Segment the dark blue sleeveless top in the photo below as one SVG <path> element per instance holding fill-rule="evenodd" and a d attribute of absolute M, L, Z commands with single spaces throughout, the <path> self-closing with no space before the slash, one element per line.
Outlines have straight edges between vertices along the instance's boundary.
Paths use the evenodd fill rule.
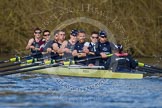
<path fill-rule="evenodd" d="M 78 53 L 82 53 L 83 51 L 84 43 L 86 42 L 80 43 L 79 42 L 79 41 L 75 44 L 74 49 L 75 51 L 76 49 Z"/>
<path fill-rule="evenodd" d="M 51 53 L 51 59 L 56 59 L 54 60 L 58 59 L 62 59 L 61 58 L 57 52 L 56 53 L 52 52 Z M 55 42 L 53 43 L 57 43 L 59 48 L 60 48 L 62 44 L 58 43 L 59 42 Z M 52 49 L 53 51 L 53 46 Z"/>
<path fill-rule="evenodd" d="M 111 54 L 112 53 L 112 49 L 110 43 L 111 42 L 106 41 L 108 42 L 103 43 L 99 42 L 98 45 L 98 49 L 100 53 L 103 52 L 107 54 Z"/>
<path fill-rule="evenodd" d="M 67 46 L 64 48 L 67 48 L 71 50 L 72 52 L 74 50 L 75 44 L 73 46 L 68 40 Z"/>

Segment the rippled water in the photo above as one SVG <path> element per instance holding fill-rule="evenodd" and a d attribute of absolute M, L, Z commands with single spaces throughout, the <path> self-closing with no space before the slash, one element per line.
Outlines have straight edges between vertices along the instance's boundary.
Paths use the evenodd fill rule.
<path fill-rule="evenodd" d="M 99 108 L 107 107 L 118 108 L 137 107 L 135 108 L 144 107 L 150 107 L 152 108 L 157 107 L 161 108 L 162 106 L 161 100 L 162 100 L 162 78 L 147 78 L 140 80 L 131 80 L 109 79 L 96 79 L 84 78 L 64 77 L 52 76 L 48 75 L 34 74 L 27 73 L 25 74 L 19 74 L 2 77 L 0 77 L 0 107 L 27 107 L 25 108 L 34 107 L 39 108 L 41 107 L 62 108 L 66 107 L 71 108 L 76 108 L 76 107 L 80 108 L 84 107 Z"/>
<path fill-rule="evenodd" d="M 162 108 L 162 78 L 153 77 L 151 78 L 147 78 L 140 80 L 131 80 L 109 79 L 97 79 L 83 78 L 65 77 L 37 74 L 25 73 L 27 74 L 18 74 L 2 77 L 0 77 L 0 107 L 4 108 L 5 107 L 9 108 L 12 107 L 22 107 L 27 108 L 31 107 L 38 108 L 42 107 L 43 108 L 47 107 L 56 108 L 76 108 L 76 107 L 80 108 L 84 107 L 95 108 L 125 108 L 149 108 L 147 107 L 154 108 Z M 155 65 L 161 66 L 162 60 L 155 58 L 157 59 L 152 59 L 148 61 L 148 59 L 138 59 L 141 61 L 147 63 L 151 63 Z"/>

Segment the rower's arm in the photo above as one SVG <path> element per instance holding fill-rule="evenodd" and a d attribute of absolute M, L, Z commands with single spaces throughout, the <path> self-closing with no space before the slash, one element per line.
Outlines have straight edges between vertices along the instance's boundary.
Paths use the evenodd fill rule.
<path fill-rule="evenodd" d="M 88 46 L 84 46 L 83 48 L 83 52 L 87 54 L 89 53 L 89 51 Z"/>
<path fill-rule="evenodd" d="M 27 46 L 26 45 L 26 50 L 33 49 L 36 47 L 32 46 L 32 44 L 34 41 L 33 37 L 32 39 L 29 40 Z"/>
<path fill-rule="evenodd" d="M 74 50 L 72 53 L 73 56 L 78 56 L 77 50 Z"/>
<path fill-rule="evenodd" d="M 64 41 L 61 46 L 62 50 L 63 49 L 67 46 L 67 41 Z"/>
<path fill-rule="evenodd" d="M 52 45 L 53 49 L 54 52 L 58 52 L 59 48 L 57 44 L 55 43 Z"/>
<path fill-rule="evenodd" d="M 70 51 L 67 47 L 66 49 L 68 42 L 66 41 L 65 40 L 62 44 L 60 50 L 61 48 L 61 53 L 67 52 L 65 53 L 70 53 Z"/>

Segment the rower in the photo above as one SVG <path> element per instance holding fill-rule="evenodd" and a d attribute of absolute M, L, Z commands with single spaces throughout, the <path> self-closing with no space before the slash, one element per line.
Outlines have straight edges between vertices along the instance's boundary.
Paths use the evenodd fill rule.
<path fill-rule="evenodd" d="M 106 55 L 112 54 L 112 50 L 114 49 L 114 44 L 108 41 L 106 32 L 104 31 L 99 31 L 99 36 L 98 49 L 98 53 L 97 51 L 98 55 L 99 55 L 103 58 L 101 60 L 100 58 L 99 64 L 100 66 L 104 66 L 107 60 L 108 60 L 108 56 Z"/>
<path fill-rule="evenodd" d="M 43 33 L 44 45 L 43 43 L 40 47 L 40 51 L 42 52 L 43 56 L 43 58 L 49 58 L 47 59 L 51 58 L 51 54 L 52 48 L 51 49 L 53 42 L 53 40 L 50 40 L 50 31 L 48 30 L 44 30 Z"/>
<path fill-rule="evenodd" d="M 88 51 L 87 53 L 87 57 L 90 58 L 97 56 L 98 45 L 98 41 L 99 35 L 98 37 L 98 32 L 94 31 L 91 33 L 90 41 L 91 39 L 91 42 L 87 43 L 89 42 L 86 43 L 84 48 L 89 50 L 85 50 Z M 88 62 L 88 66 L 100 65 L 98 63 L 98 60 L 89 60 Z"/>
<path fill-rule="evenodd" d="M 35 29 L 34 30 L 34 38 L 29 39 L 28 43 L 26 47 L 26 50 L 30 50 L 29 49 L 31 50 L 31 56 L 32 54 L 34 58 L 41 58 L 42 56 L 40 49 L 40 46 L 44 44 L 44 42 L 41 36 L 41 31 L 42 33 L 41 29 L 37 28 Z"/>
<path fill-rule="evenodd" d="M 52 48 L 52 53 L 51 58 L 54 59 L 58 59 L 62 58 L 63 54 L 63 49 L 61 49 L 61 46 L 65 39 L 65 32 L 62 30 L 58 30 L 57 33 L 58 40 L 53 43 Z"/>
<path fill-rule="evenodd" d="M 72 58 L 72 53 L 74 49 L 75 43 L 76 45 L 77 39 L 78 31 L 74 29 L 73 29 L 70 34 L 70 39 L 67 41 L 66 39 L 62 44 L 61 49 L 64 49 L 62 50 L 64 54 L 64 58 L 67 58 L 72 59 L 73 57 Z"/>
<path fill-rule="evenodd" d="M 78 30 L 77 40 L 78 38 L 78 40 L 75 45 L 74 50 L 72 53 L 73 57 L 74 55 L 74 60 L 78 60 L 85 59 L 87 55 L 83 48 L 84 48 L 86 42 L 85 41 L 86 34 L 85 31 L 80 30 L 79 32 Z M 79 62 L 81 63 L 76 63 L 82 65 L 86 65 L 86 62 Z"/>
<path fill-rule="evenodd" d="M 116 53 L 113 54 L 110 59 L 108 59 L 107 63 L 105 65 L 105 69 L 112 69 L 113 72 L 131 72 L 131 69 L 135 69 L 135 67 L 139 64 L 134 60 L 133 59 L 128 53 L 124 53 L 123 50 L 123 46 L 119 44 L 118 44 L 114 46 L 116 47 Z"/>

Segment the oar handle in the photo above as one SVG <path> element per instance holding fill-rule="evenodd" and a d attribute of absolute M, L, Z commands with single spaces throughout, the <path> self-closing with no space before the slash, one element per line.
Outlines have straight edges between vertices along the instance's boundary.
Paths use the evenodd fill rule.
<path fill-rule="evenodd" d="M 144 67 L 146 65 L 144 63 L 138 62 L 138 66 L 140 67 Z"/>

